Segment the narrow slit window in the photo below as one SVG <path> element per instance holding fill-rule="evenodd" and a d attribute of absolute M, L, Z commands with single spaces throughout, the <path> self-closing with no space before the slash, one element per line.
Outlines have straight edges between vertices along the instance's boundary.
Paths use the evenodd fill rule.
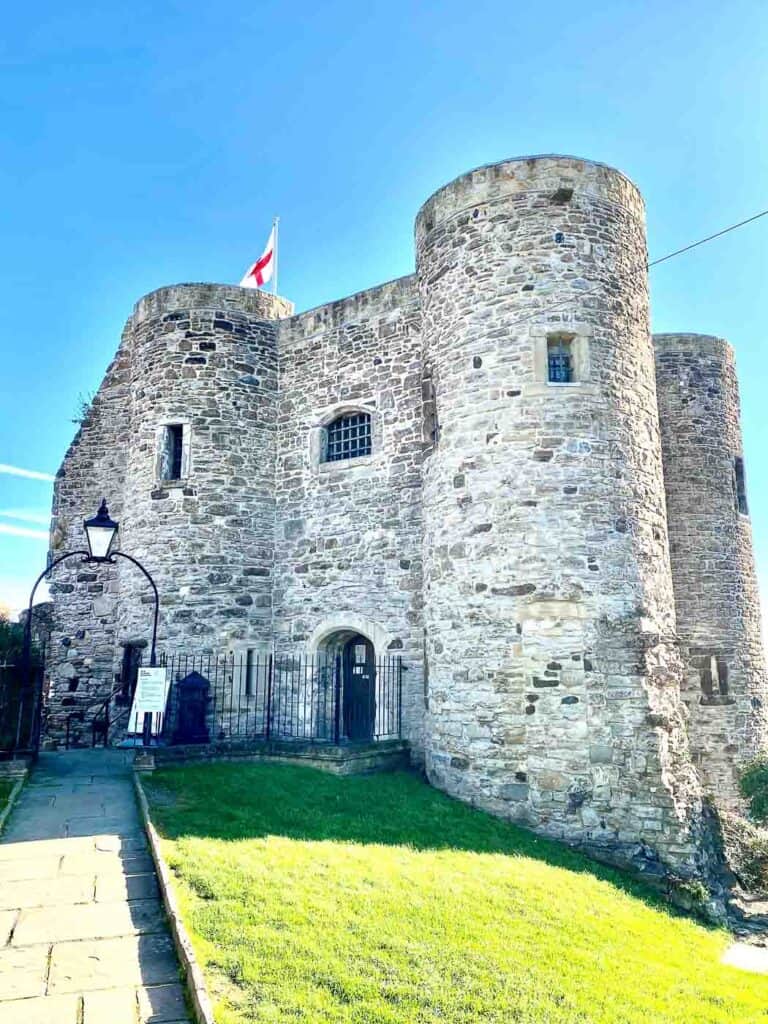
<path fill-rule="evenodd" d="M 422 380 L 423 435 L 423 446 L 426 450 L 430 450 L 437 444 L 439 432 L 436 403 L 436 393 L 432 374 L 429 370 L 424 373 Z"/>
<path fill-rule="evenodd" d="M 720 657 L 713 658 L 714 663 L 713 668 L 713 685 L 716 681 L 718 691 L 721 696 L 727 696 L 729 692 L 728 683 L 728 667 L 726 661 Z"/>
<path fill-rule="evenodd" d="M 705 698 L 711 698 L 714 692 L 713 687 L 713 678 L 712 665 L 714 659 L 709 656 L 703 656 L 698 659 L 698 668 L 702 693 Z"/>
<path fill-rule="evenodd" d="M 180 480 L 183 475 L 184 429 L 183 424 L 171 424 L 164 427 L 163 446 L 161 456 L 161 478 L 167 480 Z"/>
<path fill-rule="evenodd" d="M 572 383 L 574 379 L 574 364 L 572 343 L 570 339 L 559 336 L 555 336 L 547 339 L 548 375 L 548 382 L 557 384 Z"/>
<path fill-rule="evenodd" d="M 326 441 L 325 462 L 337 461 L 355 458 L 371 454 L 371 416 L 367 413 L 353 413 L 340 416 L 326 427 Z"/>
<path fill-rule="evenodd" d="M 736 457 L 734 461 L 734 484 L 736 508 L 739 513 L 744 515 L 748 515 L 748 505 L 747 500 L 744 459 L 741 457 Z"/>
<path fill-rule="evenodd" d="M 693 663 L 699 674 L 700 685 L 705 704 L 718 702 L 718 698 L 729 697 L 729 675 L 728 664 L 724 657 L 712 654 L 704 654 L 695 658 Z"/>

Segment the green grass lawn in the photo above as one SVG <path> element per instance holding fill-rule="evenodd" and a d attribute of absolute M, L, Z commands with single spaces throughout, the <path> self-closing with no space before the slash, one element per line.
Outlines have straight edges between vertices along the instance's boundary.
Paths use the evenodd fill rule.
<path fill-rule="evenodd" d="M 670 912 L 648 891 L 618 873 L 449 798 L 409 774 L 340 778 L 297 766 L 246 764 L 200 766 L 159 771 L 145 783 L 166 856 L 174 872 L 184 916 L 217 1006 L 216 1022 L 305 1022 L 309 1024 L 507 1024 L 691 1024 L 768 1022 L 768 979 L 718 964 L 729 935 Z"/>
<path fill-rule="evenodd" d="M 0 815 L 6 807 L 11 792 L 16 781 L 16 779 L 8 780 L 0 778 Z"/>

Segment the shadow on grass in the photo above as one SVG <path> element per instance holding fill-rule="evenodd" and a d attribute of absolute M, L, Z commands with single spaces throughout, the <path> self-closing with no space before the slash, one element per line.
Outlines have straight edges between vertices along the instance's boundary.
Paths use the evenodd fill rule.
<path fill-rule="evenodd" d="M 458 851 L 532 858 L 558 868 L 589 875 L 602 880 L 656 908 L 679 914 L 657 891 L 617 869 L 596 863 L 577 851 L 483 812 L 434 789 L 415 773 L 403 772 L 375 775 L 339 777 L 310 768 L 290 765 L 250 764 L 211 764 L 165 769 L 144 780 L 154 820 L 163 835 L 171 839 L 190 837 L 235 841 L 278 836 L 301 841 L 326 841 L 406 846 L 416 850 Z"/>

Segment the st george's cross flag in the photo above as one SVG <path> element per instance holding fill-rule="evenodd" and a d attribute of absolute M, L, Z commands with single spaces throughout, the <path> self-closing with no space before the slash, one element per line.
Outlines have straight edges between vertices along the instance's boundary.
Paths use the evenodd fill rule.
<path fill-rule="evenodd" d="M 273 275 L 275 267 L 275 244 L 276 226 L 273 225 L 265 250 L 259 259 L 251 265 L 240 282 L 240 286 L 246 288 L 259 288 L 269 282 Z"/>

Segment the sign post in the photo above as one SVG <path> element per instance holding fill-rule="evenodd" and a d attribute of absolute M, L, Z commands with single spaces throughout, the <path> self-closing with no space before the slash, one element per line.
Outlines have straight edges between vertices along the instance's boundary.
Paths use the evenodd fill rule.
<path fill-rule="evenodd" d="M 144 746 L 150 746 L 153 733 L 156 737 L 161 731 L 167 702 L 169 686 L 167 669 L 163 667 L 141 667 L 138 672 L 138 678 L 129 720 L 129 731 L 135 734 L 139 732 L 139 722 L 141 722 L 142 742 Z"/>

